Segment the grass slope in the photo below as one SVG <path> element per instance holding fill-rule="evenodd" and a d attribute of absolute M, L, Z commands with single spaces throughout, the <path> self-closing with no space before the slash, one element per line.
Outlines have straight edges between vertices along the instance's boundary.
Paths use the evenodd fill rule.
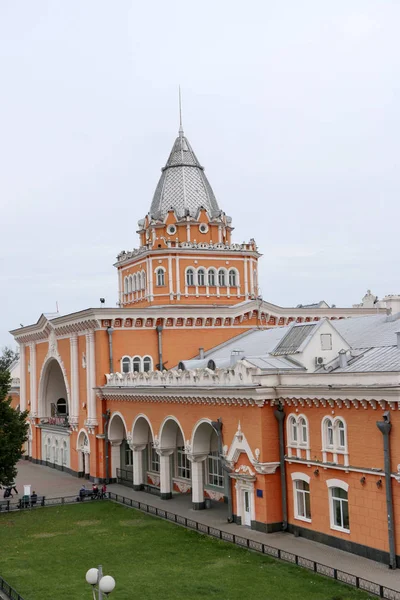
<path fill-rule="evenodd" d="M 0 515 L 0 574 L 27 600 L 90 600 L 91 592 L 85 581 L 85 572 L 91 567 L 103 564 L 103 573 L 113 575 L 118 585 L 110 597 L 115 600 L 130 600 L 136 598 L 143 600 L 198 600 L 202 599 L 243 600 L 254 598 L 261 600 L 328 600 L 367 599 L 367 595 L 304 570 L 196 533 L 108 501 L 83 504 Z"/>

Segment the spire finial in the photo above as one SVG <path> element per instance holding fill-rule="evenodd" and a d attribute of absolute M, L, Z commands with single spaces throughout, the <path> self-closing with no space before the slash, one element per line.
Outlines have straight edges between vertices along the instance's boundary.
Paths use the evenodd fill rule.
<path fill-rule="evenodd" d="M 182 137 L 184 132 L 183 133 L 182 116 L 182 107 L 181 92 L 181 88 L 179 84 L 179 108 L 180 124 L 179 133 Z"/>

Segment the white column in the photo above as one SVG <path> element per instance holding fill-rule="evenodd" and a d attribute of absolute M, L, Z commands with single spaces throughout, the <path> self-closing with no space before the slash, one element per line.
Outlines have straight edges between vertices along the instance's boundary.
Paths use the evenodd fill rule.
<path fill-rule="evenodd" d="M 168 257 L 168 270 L 169 288 L 170 298 L 172 301 L 173 297 L 173 282 L 172 263 L 172 258 L 170 254 Z"/>
<path fill-rule="evenodd" d="M 152 263 L 152 259 L 150 256 L 149 261 L 149 296 L 150 296 L 149 300 L 152 301 L 153 299 L 153 272 Z"/>
<path fill-rule="evenodd" d="M 249 293 L 248 286 L 248 276 L 247 263 L 247 259 L 245 256 L 244 261 L 244 282 L 245 288 L 244 292 L 245 294 L 245 298 L 247 298 Z"/>
<path fill-rule="evenodd" d="M 186 226 L 187 236 L 187 241 L 190 241 L 190 225 L 188 222 Z"/>
<path fill-rule="evenodd" d="M 181 293 L 180 286 L 180 267 L 179 256 L 177 255 L 175 261 L 176 259 L 176 286 L 177 298 L 179 301 Z"/>
<path fill-rule="evenodd" d="M 254 286 L 253 267 L 253 262 L 251 258 L 250 257 L 248 264 L 249 264 L 250 272 L 250 293 L 253 294 L 254 294 Z"/>
<path fill-rule="evenodd" d="M 96 383 L 95 370 L 95 346 L 94 331 L 90 331 L 86 336 L 87 362 L 86 360 L 87 378 L 87 415 L 88 427 L 94 427 L 97 425 L 96 402 L 96 393 L 94 388 Z"/>
<path fill-rule="evenodd" d="M 30 415 L 36 418 L 37 414 L 37 389 L 36 366 L 36 343 L 34 342 L 30 344 Z"/>
<path fill-rule="evenodd" d="M 195 456 L 197 455 L 188 455 L 188 459 L 191 461 L 192 489 L 192 509 L 197 510 L 204 509 L 204 482 L 203 465 L 207 455 Z"/>
<path fill-rule="evenodd" d="M 145 444 L 139 445 L 134 445 L 134 444 L 130 446 L 133 452 L 133 484 L 134 490 L 142 490 L 144 482 L 143 457 L 143 451 L 146 446 Z"/>
<path fill-rule="evenodd" d="M 169 499 L 172 497 L 171 482 L 171 455 L 174 451 L 174 449 L 160 449 L 156 451 L 160 457 L 160 493 L 161 499 Z"/>
<path fill-rule="evenodd" d="M 20 350 L 20 408 L 22 412 L 26 410 L 26 366 L 25 357 L 26 359 L 25 350 L 25 345 L 21 343 L 19 346 Z"/>
<path fill-rule="evenodd" d="M 222 227 L 220 224 L 218 227 L 218 242 L 221 243 L 222 241 Z"/>
<path fill-rule="evenodd" d="M 121 462 L 120 447 L 123 440 L 115 440 L 110 442 L 111 446 L 111 477 L 116 480 L 117 474 L 117 468 L 120 468 Z"/>
<path fill-rule="evenodd" d="M 79 379 L 78 356 L 78 336 L 75 334 L 70 337 L 70 350 L 71 372 L 71 403 L 69 420 L 70 424 L 73 428 L 77 427 L 79 418 Z"/>

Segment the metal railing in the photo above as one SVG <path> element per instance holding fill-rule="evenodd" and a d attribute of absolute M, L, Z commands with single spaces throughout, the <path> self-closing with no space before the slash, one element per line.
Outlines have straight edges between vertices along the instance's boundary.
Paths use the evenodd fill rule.
<path fill-rule="evenodd" d="M 107 498 L 116 502 L 182 526 L 213 538 L 219 539 L 283 561 L 288 562 L 346 584 L 387 600 L 400 600 L 400 591 L 394 590 L 388 587 L 354 575 L 338 569 L 255 540 L 250 539 L 243 535 L 237 535 L 174 513 L 112 492 L 107 492 Z M 64 505 L 77 503 L 78 495 L 64 497 L 52 498 L 45 498 L 43 503 L 18 508 L 18 502 L 7 501 L 7 511 L 24 510 L 30 510 L 43 507 Z M 19 594 L 0 577 L 0 588 L 11 600 L 24 600 Z M 92 501 L 90 498 L 86 498 L 86 502 Z"/>
<path fill-rule="evenodd" d="M 13 588 L 0 576 L 0 591 L 10 599 L 13 600 L 24 600 L 24 598 Z"/>

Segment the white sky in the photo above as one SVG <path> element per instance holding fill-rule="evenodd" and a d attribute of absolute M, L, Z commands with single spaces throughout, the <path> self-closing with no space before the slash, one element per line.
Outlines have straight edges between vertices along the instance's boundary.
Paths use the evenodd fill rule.
<path fill-rule="evenodd" d="M 400 48 L 400 3 L 396 0 L 333 0 L 326 2 L 307 0 L 204 0 L 199 4 L 174 0 L 149 2 L 89 0 L 81 1 L 3 0 L 0 4 L 0 223 L 0 345 L 13 343 L 7 330 L 37 321 L 41 313 L 54 311 L 57 300 L 62 314 L 98 305 L 102 295 L 112 307 L 117 299 L 117 278 L 113 263 L 119 250 L 137 247 L 137 221 L 147 213 L 160 174 L 178 131 L 177 84 L 183 86 L 184 130 L 208 176 L 221 208 L 233 217 L 235 242 L 255 238 L 263 255 L 260 264 L 260 283 L 264 299 L 286 306 L 322 300 L 344 306 L 358 302 L 369 287 L 377 296 L 400 292 L 398 277 Z"/>

